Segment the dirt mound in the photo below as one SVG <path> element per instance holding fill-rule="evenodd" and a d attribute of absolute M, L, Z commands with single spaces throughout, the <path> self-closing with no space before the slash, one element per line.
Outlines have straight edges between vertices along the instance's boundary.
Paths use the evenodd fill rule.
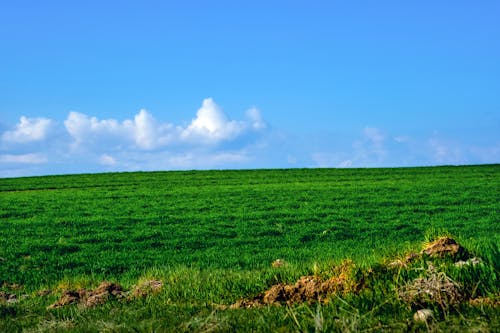
<path fill-rule="evenodd" d="M 109 299 L 119 299 L 125 296 L 122 288 L 119 284 L 103 281 L 96 289 L 92 290 L 81 289 L 76 291 L 64 291 L 59 299 L 47 308 L 50 309 L 54 309 L 73 304 L 80 304 L 86 307 L 90 307 L 106 303 Z"/>
<path fill-rule="evenodd" d="M 442 258 L 447 256 L 455 258 L 461 258 L 467 255 L 467 251 L 452 238 L 448 237 L 441 237 L 430 243 L 428 243 L 422 251 L 422 253 L 427 255 L 431 257 L 437 257 Z"/>
<path fill-rule="evenodd" d="M 118 284 L 105 281 L 100 284 L 95 290 L 89 292 L 85 295 L 86 299 L 84 297 L 84 302 L 85 306 L 90 307 L 98 305 L 103 304 L 110 298 L 122 298 L 124 295 L 122 287 Z"/>
<path fill-rule="evenodd" d="M 345 293 L 353 291 L 359 291 L 361 285 L 352 278 L 354 267 L 353 261 L 347 260 L 339 266 L 334 269 L 334 276 L 326 280 L 318 276 L 303 276 L 294 284 L 284 284 L 282 283 L 274 285 L 269 289 L 263 293 L 258 294 L 255 298 L 248 300 L 243 299 L 238 301 L 230 306 L 232 309 L 256 307 L 266 305 L 270 305 L 289 304 L 305 302 L 311 303 L 314 302 L 320 302 L 325 299 L 330 295 L 336 293 Z"/>
<path fill-rule="evenodd" d="M 159 280 L 148 280 L 141 283 L 134 287 L 134 288 L 131 295 L 133 298 L 143 298 L 149 295 L 154 295 L 159 293 L 163 286 L 163 282 Z"/>
<path fill-rule="evenodd" d="M 443 258 L 448 257 L 457 260 L 470 259 L 470 255 L 467 250 L 463 247 L 454 239 L 446 236 L 443 236 L 431 242 L 427 243 L 419 253 L 412 252 L 400 259 L 397 259 L 386 265 L 389 267 L 393 267 L 397 268 L 402 267 L 407 267 L 407 265 L 420 259 L 424 256 L 427 256 L 433 258 Z M 480 260 L 478 257 L 474 260 Z"/>
<path fill-rule="evenodd" d="M 75 304 L 79 303 L 85 291 L 82 289 L 83 290 L 75 291 L 64 291 L 59 299 L 54 303 L 49 306 L 48 309 L 52 309 L 59 308 L 63 306 Z"/>

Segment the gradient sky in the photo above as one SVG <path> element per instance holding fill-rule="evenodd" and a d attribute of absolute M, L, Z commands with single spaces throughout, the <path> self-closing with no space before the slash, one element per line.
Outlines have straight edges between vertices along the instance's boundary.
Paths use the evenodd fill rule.
<path fill-rule="evenodd" d="M 370 167 L 500 163 L 500 5 L 499 1 L 304 1 L 292 0 L 214 1 L 19 1 L 2 1 L 0 10 L 0 177 L 110 171 L 298 167 Z"/>

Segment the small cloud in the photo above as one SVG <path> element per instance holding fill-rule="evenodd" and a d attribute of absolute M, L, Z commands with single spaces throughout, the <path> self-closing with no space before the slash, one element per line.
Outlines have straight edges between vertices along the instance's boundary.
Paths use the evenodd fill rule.
<path fill-rule="evenodd" d="M 266 129 L 267 125 L 264 121 L 260 112 L 257 108 L 254 107 L 248 110 L 247 109 L 246 116 L 247 118 L 250 122 L 252 129 L 257 130 L 261 130 Z"/>
<path fill-rule="evenodd" d="M 410 137 L 402 135 L 398 136 L 396 136 L 392 139 L 396 142 L 399 143 L 406 143 L 410 141 Z"/>
<path fill-rule="evenodd" d="M 464 163 L 463 154 L 459 145 L 454 144 L 438 138 L 436 134 L 428 140 L 428 144 L 432 158 L 435 163 L 442 164 L 459 164 Z"/>
<path fill-rule="evenodd" d="M 340 168 L 348 168 L 352 167 L 353 163 L 351 160 L 345 160 L 341 162 L 338 166 Z"/>
<path fill-rule="evenodd" d="M 215 143 L 219 141 L 233 139 L 240 135 L 244 131 L 246 126 L 245 122 L 234 121 L 230 120 L 221 108 L 214 102 L 212 98 L 208 98 L 203 100 L 201 108 L 197 111 L 196 118 L 192 120 L 190 125 L 182 131 L 181 138 L 187 141 L 202 143 Z"/>
<path fill-rule="evenodd" d="M 367 127 L 365 127 L 363 131 L 363 132 L 365 139 L 372 143 L 373 145 L 378 146 L 382 146 L 384 142 L 385 138 L 385 137 L 381 130 L 377 128 Z"/>
<path fill-rule="evenodd" d="M 116 161 L 112 156 L 107 154 L 104 154 L 100 156 L 99 161 L 100 164 L 103 165 L 111 166 L 116 165 L 117 162 Z"/>
<path fill-rule="evenodd" d="M 2 138 L 5 142 L 16 143 L 25 143 L 44 140 L 46 137 L 52 125 L 52 120 L 45 118 L 29 118 L 22 116 L 19 122 L 16 126 L 14 130 L 3 133 Z"/>
<path fill-rule="evenodd" d="M 363 132 L 362 139 L 354 141 L 352 145 L 354 149 L 355 156 L 350 159 L 354 161 L 358 164 L 366 165 L 375 163 L 375 165 L 379 165 L 383 164 L 385 159 L 387 155 L 387 151 L 385 145 L 385 140 L 386 136 L 384 134 L 380 129 L 372 127 L 364 127 Z"/>
<path fill-rule="evenodd" d="M 20 154 L 18 155 L 14 154 L 10 154 L 0 155 L 0 163 L 23 164 L 43 164 L 48 162 L 48 158 L 44 155 L 39 153 L 29 153 L 27 154 Z"/>
<path fill-rule="evenodd" d="M 470 146 L 469 150 L 472 156 L 480 163 L 499 163 L 500 159 L 500 143 L 497 143 L 490 146 Z"/>

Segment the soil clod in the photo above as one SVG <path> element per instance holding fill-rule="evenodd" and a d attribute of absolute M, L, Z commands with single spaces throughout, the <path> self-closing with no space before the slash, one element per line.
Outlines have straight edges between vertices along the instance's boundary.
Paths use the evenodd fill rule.
<path fill-rule="evenodd" d="M 431 257 L 437 257 L 442 258 L 448 256 L 455 258 L 459 258 L 463 257 L 467 255 L 467 251 L 452 238 L 444 236 L 446 237 L 441 237 L 430 243 L 423 249 L 422 253 L 423 253 Z"/>
<path fill-rule="evenodd" d="M 48 307 L 48 309 L 53 309 L 74 304 L 80 304 L 86 307 L 91 307 L 103 304 L 112 299 L 119 299 L 123 297 L 124 293 L 121 286 L 118 284 L 105 281 L 93 290 L 82 289 L 75 291 L 68 290 L 63 292 L 59 300 Z"/>

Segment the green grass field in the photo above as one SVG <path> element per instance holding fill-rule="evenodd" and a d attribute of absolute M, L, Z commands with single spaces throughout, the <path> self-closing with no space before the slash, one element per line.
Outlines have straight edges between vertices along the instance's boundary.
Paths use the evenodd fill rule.
<path fill-rule="evenodd" d="M 493 331 L 500 328 L 498 305 L 493 304 L 499 295 L 500 185 L 500 165 L 379 169 L 311 169 L 119 173 L 0 179 L 0 289 L 6 295 L 16 295 L 15 301 L 0 300 L 0 330 L 11 331 L 273 331 L 444 330 L 449 327 L 459 330 Z M 418 324 L 411 321 L 416 305 L 405 303 L 396 293 L 407 283 L 430 272 L 428 261 L 423 259 L 396 271 L 384 267 L 388 260 L 422 248 L 422 242 L 445 233 L 450 234 L 472 253 L 482 259 L 481 265 L 458 270 L 447 260 L 436 263 L 449 278 L 461 285 L 461 293 L 471 298 L 482 297 L 490 300 L 480 306 L 462 304 L 447 306 L 430 302 L 435 314 L 433 321 Z M 271 305 L 246 309 L 228 309 L 230 305 L 243 298 L 249 299 L 278 283 L 293 283 L 303 275 L 327 276 L 347 258 L 354 260 L 357 279 L 365 281 L 360 291 L 330 294 L 326 302 L 302 302 L 277 306 Z M 47 309 L 65 290 L 96 287 L 103 280 L 119 282 L 127 291 L 146 279 L 159 279 L 164 283 L 160 292 L 129 301 L 112 300 L 96 307 L 71 305 L 55 309 Z M 281 267 L 270 266 L 277 258 L 287 263 Z M 43 289 L 51 292 L 41 296 Z"/>

